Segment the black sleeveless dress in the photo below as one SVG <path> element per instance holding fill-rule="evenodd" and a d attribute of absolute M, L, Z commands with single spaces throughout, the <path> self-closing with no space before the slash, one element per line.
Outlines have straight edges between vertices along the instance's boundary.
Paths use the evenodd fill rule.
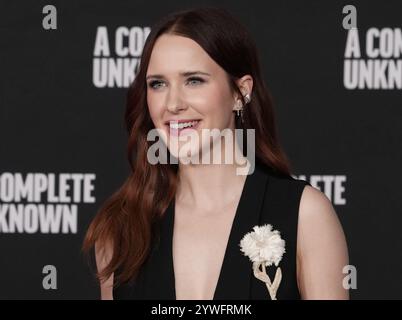
<path fill-rule="evenodd" d="M 265 283 L 255 277 L 252 268 L 252 262 L 240 250 L 240 240 L 257 225 L 271 224 L 274 229 L 278 230 L 285 241 L 285 252 L 279 266 L 282 271 L 282 279 L 276 295 L 278 300 L 295 300 L 300 299 L 297 283 L 296 272 L 296 248 L 298 213 L 300 200 L 304 188 L 309 182 L 275 174 L 271 168 L 257 161 L 253 174 L 247 176 L 233 222 L 213 300 L 223 300 L 227 299 L 240 300 L 269 300 L 270 297 Z M 172 246 L 174 219 L 174 200 L 172 200 L 160 225 L 160 237 L 153 244 L 153 248 L 146 262 L 135 280 L 114 288 L 113 293 L 114 299 L 128 299 L 141 300 L 145 299 L 176 300 L 174 271 L 173 264 Z M 273 265 L 265 268 L 272 281 L 277 267 Z"/>

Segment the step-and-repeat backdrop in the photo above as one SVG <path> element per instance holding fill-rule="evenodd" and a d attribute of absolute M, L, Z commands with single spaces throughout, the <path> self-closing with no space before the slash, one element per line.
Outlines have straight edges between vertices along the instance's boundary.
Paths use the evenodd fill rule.
<path fill-rule="evenodd" d="M 349 246 L 350 264 L 344 271 L 349 276 L 352 299 L 402 298 L 402 203 L 401 199 L 402 129 L 402 2 L 398 1 L 254 1 L 140 1 L 3 1 L 0 7 L 0 299 L 30 298 L 35 299 L 96 299 L 99 295 L 97 284 L 80 249 L 85 231 L 100 205 L 124 180 L 129 170 L 126 161 L 127 136 L 123 121 L 127 88 L 134 79 L 139 64 L 144 43 L 154 23 L 161 17 L 173 11 L 203 5 L 216 5 L 226 8 L 241 20 L 251 32 L 261 54 L 264 76 L 273 96 L 281 141 L 294 167 L 294 175 L 307 180 L 330 198 L 343 225 Z"/>

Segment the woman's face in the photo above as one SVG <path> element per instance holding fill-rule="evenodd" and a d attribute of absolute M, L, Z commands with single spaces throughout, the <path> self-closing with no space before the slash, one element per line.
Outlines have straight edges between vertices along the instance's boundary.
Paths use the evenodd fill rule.
<path fill-rule="evenodd" d="M 178 157 L 180 147 L 184 142 L 180 141 L 187 135 L 194 135 L 201 138 L 201 129 L 215 129 L 235 128 L 233 108 L 236 96 L 231 92 L 227 76 L 224 70 L 212 60 L 210 56 L 192 39 L 175 35 L 164 34 L 157 39 L 152 52 L 146 77 L 147 85 L 147 102 L 151 118 L 156 128 L 164 132 L 168 140 L 166 144 L 173 155 Z M 204 141 L 198 140 L 198 144 L 191 147 L 191 155 L 197 155 L 205 143 L 209 144 L 210 140 Z M 171 143 L 172 137 L 179 141 L 176 149 Z M 184 125 L 189 127 L 182 129 Z"/>

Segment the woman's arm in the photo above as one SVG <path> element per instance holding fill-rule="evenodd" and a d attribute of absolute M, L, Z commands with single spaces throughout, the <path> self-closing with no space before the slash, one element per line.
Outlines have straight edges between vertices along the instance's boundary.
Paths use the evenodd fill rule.
<path fill-rule="evenodd" d="M 95 244 L 95 249 L 96 263 L 98 271 L 99 272 L 101 272 L 108 264 L 112 256 L 112 248 L 109 244 L 109 246 L 102 246 L 102 247 L 97 244 Z M 109 278 L 104 281 L 100 281 L 101 299 L 104 300 L 113 300 L 113 273 Z"/>
<path fill-rule="evenodd" d="M 345 265 L 348 265 L 348 251 L 345 236 L 335 211 L 330 200 L 320 191 L 310 186 L 305 186 L 300 203 L 297 242 L 297 272 L 298 284 L 302 299 L 349 299 L 349 293 L 347 289 L 343 288 L 343 279 L 346 275 L 342 272 Z"/>

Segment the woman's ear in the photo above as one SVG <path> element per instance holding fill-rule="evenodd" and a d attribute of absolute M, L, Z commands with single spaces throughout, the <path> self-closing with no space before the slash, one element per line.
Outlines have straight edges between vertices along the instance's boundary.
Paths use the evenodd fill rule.
<path fill-rule="evenodd" d="M 242 93 L 243 97 L 247 94 L 251 95 L 253 87 L 253 78 L 249 75 L 244 75 L 244 76 L 237 80 L 237 85 Z M 237 96 L 236 94 L 236 98 L 240 98 Z"/>

